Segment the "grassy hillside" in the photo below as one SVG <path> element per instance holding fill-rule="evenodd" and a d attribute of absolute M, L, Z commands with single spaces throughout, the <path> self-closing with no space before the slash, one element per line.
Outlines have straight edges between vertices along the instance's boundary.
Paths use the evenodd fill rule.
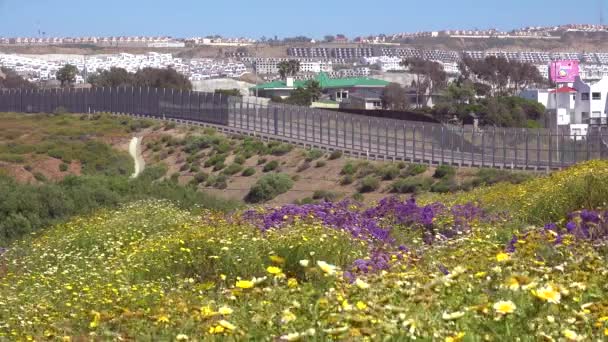
<path fill-rule="evenodd" d="M 199 216 L 162 201 L 142 201 L 80 217 L 18 242 L 0 257 L 0 316 L 0 339 L 79 339 L 194 340 L 379 340 L 392 335 L 394 340 L 496 341 L 513 340 L 602 340 L 608 336 L 607 263 L 608 213 L 602 213 L 608 193 L 608 161 L 594 161 L 542 178 L 515 185 L 501 185 L 479 189 L 469 193 L 440 195 L 440 202 L 417 203 L 410 199 L 389 198 L 366 208 L 352 202 L 293 205 L 226 214 L 208 211 Z"/>

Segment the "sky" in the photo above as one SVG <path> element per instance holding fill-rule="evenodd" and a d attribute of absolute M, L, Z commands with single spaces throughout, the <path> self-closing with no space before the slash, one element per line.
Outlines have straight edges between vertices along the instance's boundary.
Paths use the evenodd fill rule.
<path fill-rule="evenodd" d="M 479 29 L 494 28 L 505 30 L 527 26 L 543 26 L 572 23 L 599 23 L 599 3 L 604 2 L 605 23 L 608 19 L 608 0 L 423 0 L 351 0 L 347 1 L 323 0 L 292 1 L 288 0 L 115 0 L 0 0 L 0 37 L 37 36 L 39 30 L 50 36 L 95 36 L 160 35 L 181 38 L 218 34 L 229 37 L 241 36 L 253 38 L 303 35 L 314 38 L 320 38 L 327 34 L 344 34 L 350 37 L 370 34 L 426 31 L 446 29 Z"/>

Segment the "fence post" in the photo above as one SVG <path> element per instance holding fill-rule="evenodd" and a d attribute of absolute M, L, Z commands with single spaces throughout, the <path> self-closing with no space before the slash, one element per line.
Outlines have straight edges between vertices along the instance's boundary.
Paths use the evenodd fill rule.
<path fill-rule="evenodd" d="M 529 132 L 522 129 L 522 130 L 524 133 L 526 138 L 525 139 L 525 168 L 527 171 L 529 164 Z"/>
<path fill-rule="evenodd" d="M 445 149 L 445 133 L 444 126 L 441 126 L 441 131 L 440 133 L 441 137 L 440 141 L 441 153 L 441 163 L 442 165 L 445 164 L 445 159 L 444 155 Z"/>
<path fill-rule="evenodd" d="M 426 157 L 426 134 L 424 124 L 422 124 L 422 136 L 421 134 L 422 140 L 421 139 L 422 145 L 422 159 L 421 161 L 423 164 Z"/>
<path fill-rule="evenodd" d="M 496 129 L 494 126 L 492 133 L 492 168 L 494 168 L 496 167 L 495 162 L 496 144 Z"/>
<path fill-rule="evenodd" d="M 415 124 L 413 127 L 413 142 L 412 140 L 413 146 L 413 155 L 412 162 L 416 162 L 416 130 L 417 126 Z"/>
<path fill-rule="evenodd" d="M 304 111 L 304 141 L 308 141 L 308 109 L 305 108 Z M 314 139 L 314 133 L 313 135 L 313 141 Z"/>
<path fill-rule="evenodd" d="M 407 158 L 407 127 L 405 123 L 403 125 L 402 123 L 403 135 L 403 160 L 405 161 Z"/>
<path fill-rule="evenodd" d="M 553 143 L 553 134 L 552 130 L 549 130 L 549 135 L 548 154 L 548 170 L 546 171 L 550 171 L 552 168 L 552 163 L 553 157 L 552 155 L 553 151 L 552 147 Z"/>
<path fill-rule="evenodd" d="M 506 143 L 506 132 L 503 128 L 502 130 L 502 136 L 503 154 L 503 158 L 502 167 L 500 168 L 505 168 L 507 163 L 507 160 L 506 155 L 507 157 L 506 150 L 507 152 Z"/>
<path fill-rule="evenodd" d="M 481 166 L 483 169 L 485 162 L 485 131 L 482 131 L 481 134 L 481 151 L 482 149 L 481 158 Z"/>
<path fill-rule="evenodd" d="M 586 142 L 586 161 L 590 160 L 590 141 L 589 137 L 590 137 L 589 131 L 587 131 L 587 135 L 585 136 Z"/>
<path fill-rule="evenodd" d="M 541 147 L 540 136 L 540 131 L 541 130 L 537 129 L 537 159 L 536 163 L 535 170 L 540 166 L 541 160 L 540 162 L 541 157 L 541 153 L 540 151 Z"/>
<path fill-rule="evenodd" d="M 371 153 L 372 147 L 372 142 L 371 125 L 371 119 L 368 119 L 368 132 L 367 130 L 368 136 L 368 155 L 370 151 Z"/>
<path fill-rule="evenodd" d="M 355 150 L 355 133 L 354 120 L 352 115 L 348 117 L 350 117 L 351 129 L 351 149 L 354 150 Z"/>
<path fill-rule="evenodd" d="M 476 133 L 474 128 L 471 129 L 472 136 L 471 143 L 470 160 L 470 164 L 469 164 L 471 167 L 474 166 L 475 159 L 474 152 L 476 146 L 475 143 L 475 133 Z"/>
<path fill-rule="evenodd" d="M 559 138 L 560 142 L 560 157 L 559 155 L 560 168 L 564 168 L 565 164 L 565 151 L 564 132 L 562 131 L 561 130 Z"/>
<path fill-rule="evenodd" d="M 431 126 L 431 160 L 430 164 L 433 165 L 435 161 L 435 135 L 434 137 L 435 131 L 435 126 Z"/>
<path fill-rule="evenodd" d="M 274 135 L 277 136 L 278 136 L 278 107 L 275 107 L 274 110 L 273 114 L 274 124 Z"/>

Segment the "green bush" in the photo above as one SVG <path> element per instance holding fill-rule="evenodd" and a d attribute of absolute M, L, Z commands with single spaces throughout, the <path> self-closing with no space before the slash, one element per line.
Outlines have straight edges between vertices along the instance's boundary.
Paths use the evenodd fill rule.
<path fill-rule="evenodd" d="M 479 184 L 491 185 L 502 182 L 506 182 L 514 184 L 518 184 L 528 180 L 532 178 L 530 174 L 522 172 L 511 171 L 492 169 L 480 169 L 477 173 L 476 177 L 477 177 Z"/>
<path fill-rule="evenodd" d="M 316 162 L 315 166 L 316 168 L 320 168 L 326 166 L 327 163 L 323 160 L 320 160 Z"/>
<path fill-rule="evenodd" d="M 296 171 L 298 172 L 302 172 L 310 168 L 311 167 L 310 162 L 309 162 L 305 160 L 305 161 L 301 163 L 298 167 Z"/>
<path fill-rule="evenodd" d="M 25 161 L 24 157 L 20 156 L 21 155 L 7 153 L 3 153 L 1 154 L 0 155 L 0 161 L 3 161 L 11 163 L 22 163 Z"/>
<path fill-rule="evenodd" d="M 382 167 L 377 170 L 377 175 L 383 179 L 381 180 L 393 180 L 399 176 L 400 172 L 399 168 L 395 165 L 389 164 Z"/>
<path fill-rule="evenodd" d="M 344 152 L 337 150 L 331 153 L 328 159 L 331 160 L 336 160 L 342 157 Z"/>
<path fill-rule="evenodd" d="M 59 166 L 59 171 L 61 172 L 65 172 L 67 171 L 69 166 L 65 163 L 61 163 Z"/>
<path fill-rule="evenodd" d="M 310 162 L 317 159 L 321 158 L 324 154 L 324 152 L 320 150 L 316 149 L 312 149 L 307 153 L 306 157 L 306 161 Z"/>
<path fill-rule="evenodd" d="M 247 177 L 249 177 L 255 174 L 256 172 L 255 168 L 249 167 L 242 172 L 242 176 Z"/>
<path fill-rule="evenodd" d="M 374 176 L 369 175 L 363 178 L 360 182 L 358 187 L 358 191 L 362 193 L 372 192 L 377 190 L 380 186 L 380 181 Z"/>
<path fill-rule="evenodd" d="M 458 187 L 453 180 L 445 178 L 444 178 L 432 185 L 430 190 L 431 192 L 440 193 L 446 193 L 456 191 L 458 190 Z"/>
<path fill-rule="evenodd" d="M 237 155 L 234 159 L 233 163 L 234 162 L 236 164 L 243 165 L 246 161 L 247 158 L 243 155 Z"/>
<path fill-rule="evenodd" d="M 363 178 L 377 173 L 377 167 L 372 164 L 368 162 L 363 162 L 358 166 L 357 171 L 357 178 Z"/>
<path fill-rule="evenodd" d="M 206 168 L 214 166 L 215 167 L 216 165 L 219 166 L 223 165 L 225 161 L 227 156 L 224 154 L 215 154 L 205 161 L 204 166 Z"/>
<path fill-rule="evenodd" d="M 455 175 L 456 170 L 455 169 L 455 168 L 449 165 L 441 165 L 436 168 L 433 177 L 438 179 L 443 178 L 449 178 Z"/>
<path fill-rule="evenodd" d="M 262 165 L 266 163 L 267 161 L 267 159 L 265 158 L 260 158 L 259 160 L 258 158 L 257 165 Z"/>
<path fill-rule="evenodd" d="M 430 189 L 432 182 L 428 179 L 413 177 L 404 179 L 400 179 L 391 184 L 391 191 L 395 193 L 405 194 L 408 193 L 418 193 L 423 191 L 427 191 Z"/>
<path fill-rule="evenodd" d="M 332 202 L 338 199 L 338 194 L 334 192 L 326 190 L 319 190 L 315 191 L 312 198 L 315 200 L 322 200 L 320 199 L 330 202 Z"/>
<path fill-rule="evenodd" d="M 259 203 L 268 201 L 273 199 L 277 196 L 290 190 L 293 185 L 292 179 L 286 174 L 279 173 L 277 174 L 268 174 L 259 179 L 256 183 L 250 190 L 245 199 L 248 203 Z"/>
<path fill-rule="evenodd" d="M 276 156 L 280 156 L 284 155 L 288 153 L 293 149 L 293 145 L 289 144 L 281 143 L 277 144 L 270 147 L 270 152 L 271 154 Z"/>
<path fill-rule="evenodd" d="M 209 178 L 209 174 L 208 174 L 204 172 L 199 172 L 194 176 L 193 180 L 195 184 L 199 184 L 204 182 Z"/>
<path fill-rule="evenodd" d="M 196 173 L 200 171 L 200 169 L 198 165 L 194 164 L 193 164 L 191 165 L 190 166 L 189 171 L 193 173 Z"/>
<path fill-rule="evenodd" d="M 235 163 L 231 164 L 222 171 L 222 175 L 223 174 L 231 176 L 236 174 L 242 171 L 243 170 L 243 166 L 239 164 Z"/>
<path fill-rule="evenodd" d="M 357 171 L 357 166 L 356 166 L 351 162 L 349 162 L 345 164 L 342 169 L 341 172 L 342 175 L 355 175 L 355 174 Z"/>
<path fill-rule="evenodd" d="M 279 162 L 277 160 L 273 160 L 264 165 L 263 170 L 263 172 L 268 172 L 276 170 L 279 166 Z"/>
<path fill-rule="evenodd" d="M 221 174 L 219 175 L 211 175 L 208 179 L 206 183 L 207 186 L 210 186 L 219 189 L 226 189 L 227 187 L 227 181 L 228 179 L 226 175 Z"/>
<path fill-rule="evenodd" d="M 354 181 L 354 177 L 351 175 L 344 175 L 340 180 L 340 185 L 348 185 L 353 183 Z"/>
<path fill-rule="evenodd" d="M 354 195 L 353 193 L 352 199 L 356 201 L 363 202 L 364 200 L 364 195 L 360 193 L 355 193 Z"/>
<path fill-rule="evenodd" d="M 420 164 L 410 164 L 402 171 L 401 175 L 406 177 L 419 175 L 427 171 L 428 167 L 426 165 Z"/>
<path fill-rule="evenodd" d="M 45 182 L 47 181 L 47 177 L 45 175 L 40 172 L 37 171 L 33 173 L 34 178 L 38 181 L 41 182 Z"/>

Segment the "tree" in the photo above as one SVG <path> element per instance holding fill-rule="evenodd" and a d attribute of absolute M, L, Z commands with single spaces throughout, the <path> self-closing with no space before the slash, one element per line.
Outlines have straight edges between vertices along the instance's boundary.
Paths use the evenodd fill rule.
<path fill-rule="evenodd" d="M 290 60 L 286 61 L 282 61 L 277 64 L 279 74 L 282 79 L 287 79 L 285 78 L 289 76 L 293 76 L 297 75 L 300 70 L 300 62 L 296 60 Z"/>
<path fill-rule="evenodd" d="M 70 86 L 74 84 L 76 80 L 76 77 L 78 73 L 78 70 L 74 65 L 68 64 L 65 65 L 56 72 L 56 77 L 61 83 L 62 87 L 66 86 Z"/>
<path fill-rule="evenodd" d="M 325 35 L 324 40 L 324 42 L 330 43 L 335 41 L 335 36 L 331 35 Z"/>
<path fill-rule="evenodd" d="M 318 101 L 322 94 L 322 89 L 319 82 L 315 80 L 311 80 L 307 82 L 306 86 L 306 90 L 307 90 L 312 102 Z"/>
<path fill-rule="evenodd" d="M 36 85 L 30 82 L 18 74 L 14 71 L 10 69 L 2 67 L 0 70 L 0 89 L 32 89 L 36 88 Z"/>
<path fill-rule="evenodd" d="M 134 74 L 129 72 L 123 68 L 112 67 L 110 70 L 100 70 L 95 74 L 89 76 L 87 81 L 94 87 L 117 87 L 134 86 Z"/>
<path fill-rule="evenodd" d="M 145 68 L 136 72 L 134 76 L 134 85 L 142 87 L 163 88 L 182 90 L 192 90 L 192 85 L 187 77 L 179 73 L 175 69 L 169 68 L 164 69 L 150 68 Z"/>
<path fill-rule="evenodd" d="M 406 93 L 404 88 L 400 84 L 396 83 L 391 83 L 385 87 L 383 94 L 381 97 L 383 106 L 384 109 L 397 110 L 403 110 L 408 109 L 410 105 L 409 100 Z"/>
<path fill-rule="evenodd" d="M 416 106 L 420 108 L 420 99 L 421 95 L 429 90 L 431 94 L 435 93 L 436 91 L 445 87 L 447 80 L 447 75 L 443 69 L 443 67 L 440 63 L 415 57 L 416 58 L 408 58 L 403 60 L 400 65 L 407 67 L 410 72 L 416 76 L 415 84 L 416 90 Z"/>
<path fill-rule="evenodd" d="M 310 106 L 312 102 L 312 99 L 311 95 L 307 89 L 300 87 L 298 87 L 298 88 L 294 90 L 288 98 L 283 101 L 285 103 L 302 106 Z"/>
<path fill-rule="evenodd" d="M 227 96 L 242 97 L 242 95 L 239 89 L 234 88 L 232 89 L 216 89 L 215 88 L 214 93 L 223 95 Z"/>

